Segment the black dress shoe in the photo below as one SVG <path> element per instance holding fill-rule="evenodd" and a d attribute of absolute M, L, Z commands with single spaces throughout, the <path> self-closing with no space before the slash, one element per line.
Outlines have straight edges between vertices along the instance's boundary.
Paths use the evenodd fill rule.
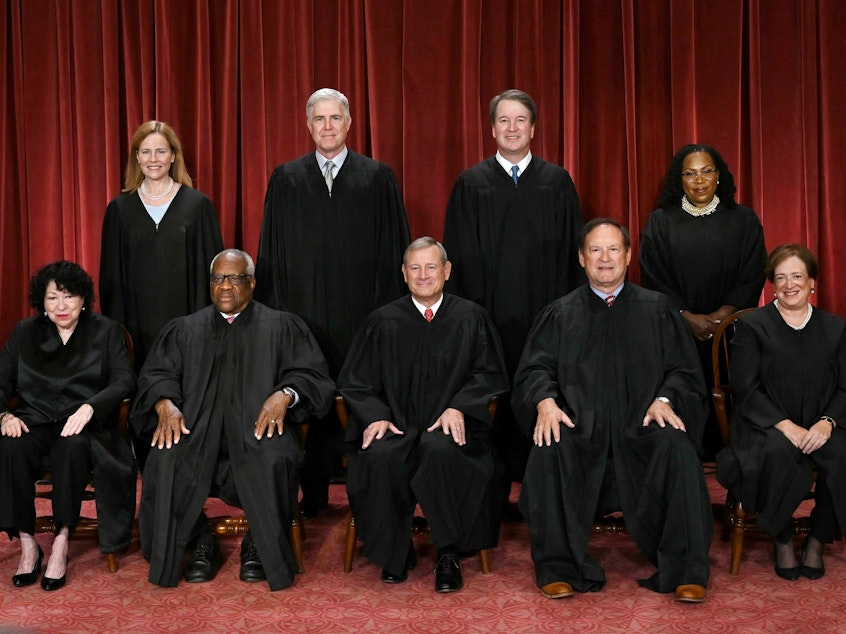
<path fill-rule="evenodd" d="M 463 586 L 463 581 L 457 556 L 453 554 L 441 554 L 435 570 L 435 588 L 436 592 L 445 593 L 459 591 Z"/>
<path fill-rule="evenodd" d="M 808 545 L 811 535 L 808 535 L 804 540 L 802 546 L 802 562 L 799 568 L 801 575 L 811 580 L 817 580 L 824 576 L 825 572 L 825 568 L 822 561 L 822 551 L 820 553 L 820 567 L 813 567 L 805 565 L 805 561 L 807 552 Z M 822 543 L 819 547 L 822 549 Z"/>
<path fill-rule="evenodd" d="M 38 557 L 35 565 L 31 573 L 17 574 L 13 576 L 13 584 L 17 587 L 23 587 L 31 585 L 37 581 L 40 571 L 43 559 L 43 552 L 40 546 L 38 546 Z"/>
<path fill-rule="evenodd" d="M 59 578 L 51 578 L 46 576 L 42 577 L 41 584 L 42 589 L 46 591 L 55 591 L 65 586 L 67 574 L 67 557 L 66 560 L 66 572 Z"/>
<path fill-rule="evenodd" d="M 186 582 L 194 583 L 207 582 L 214 579 L 221 564 L 221 556 L 218 544 L 215 537 L 207 538 L 198 541 L 183 571 L 183 577 Z"/>
<path fill-rule="evenodd" d="M 392 574 L 387 569 L 383 569 L 381 575 L 381 581 L 392 584 L 402 583 L 407 579 L 408 571 L 413 569 L 416 567 L 417 561 L 416 554 L 414 550 L 413 544 L 410 544 L 405 563 L 403 572 L 400 574 Z"/>
<path fill-rule="evenodd" d="M 800 574 L 800 568 L 798 565 L 790 568 L 783 568 L 779 566 L 778 557 L 778 543 L 775 546 L 775 564 L 774 568 L 777 575 L 782 578 L 789 581 L 793 581 L 799 578 Z M 792 545 L 792 538 L 791 543 Z"/>
<path fill-rule="evenodd" d="M 241 555 L 240 553 L 241 564 L 239 577 L 242 581 L 249 582 L 258 582 L 267 580 L 263 568 L 255 543 L 249 531 L 245 536 L 241 546 Z"/>

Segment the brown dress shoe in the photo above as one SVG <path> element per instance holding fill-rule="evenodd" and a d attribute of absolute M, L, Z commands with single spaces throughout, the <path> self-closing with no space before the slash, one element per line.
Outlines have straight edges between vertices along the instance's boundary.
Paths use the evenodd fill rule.
<path fill-rule="evenodd" d="M 704 601 L 706 597 L 706 591 L 703 586 L 696 584 L 685 584 L 677 587 L 675 591 L 675 600 L 681 602 L 700 603 Z"/>
<path fill-rule="evenodd" d="M 573 596 L 574 591 L 570 584 L 565 582 L 552 582 L 541 587 L 541 590 L 544 596 L 548 598 L 555 599 L 565 598 Z"/>

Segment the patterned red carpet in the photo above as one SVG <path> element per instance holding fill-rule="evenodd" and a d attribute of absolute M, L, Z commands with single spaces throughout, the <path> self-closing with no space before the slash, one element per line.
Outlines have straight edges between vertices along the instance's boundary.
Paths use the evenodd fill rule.
<path fill-rule="evenodd" d="M 140 553 L 136 537 L 129 551 L 121 556 L 119 572 L 110 574 L 91 539 L 73 540 L 67 587 L 48 595 L 37 585 L 17 590 L 11 582 L 19 557 L 18 543 L 1 542 L 0 553 L 0 632 L 396 632 L 437 633 L 644 632 L 657 633 L 846 632 L 846 555 L 842 541 L 826 549 L 827 574 L 821 580 L 785 582 L 772 572 L 771 542 L 764 538 L 748 538 L 740 575 L 732 578 L 728 572 L 728 545 L 715 536 L 711 551 L 712 575 L 707 602 L 700 605 L 676 604 L 670 595 L 660 595 L 640 588 L 635 581 L 654 572 L 628 536 L 600 536 L 592 540 L 592 554 L 606 568 L 608 583 L 603 591 L 555 601 L 543 598 L 535 584 L 526 525 L 513 513 L 503 524 L 499 547 L 491 552 L 492 574 L 482 576 L 477 556 L 462 560 L 465 589 L 445 596 L 433 592 L 434 553 L 425 536 L 415 538 L 420 562 L 404 584 L 389 586 L 379 581 L 380 570 L 358 554 L 350 575 L 342 572 L 342 554 L 348 511 L 344 486 L 332 485 L 329 508 L 308 524 L 304 549 L 306 570 L 292 588 L 271 594 L 266 585 L 239 582 L 238 539 L 222 539 L 225 563 L 214 582 L 163 589 L 147 583 L 147 565 Z M 708 476 L 714 502 L 722 502 L 723 490 Z M 210 516 L 227 509 L 209 501 Z M 41 546 L 49 545 L 49 536 L 38 536 Z"/>

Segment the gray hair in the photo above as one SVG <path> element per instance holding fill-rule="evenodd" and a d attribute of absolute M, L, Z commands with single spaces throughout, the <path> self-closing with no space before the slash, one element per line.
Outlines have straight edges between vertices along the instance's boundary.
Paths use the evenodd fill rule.
<path fill-rule="evenodd" d="M 432 237 L 428 236 L 423 236 L 411 242 L 406 249 L 403 256 L 403 265 L 406 262 L 408 254 L 413 251 L 422 250 L 434 246 L 438 248 L 441 254 L 442 260 L 442 264 L 446 264 L 448 260 L 447 253 L 443 245 Z"/>
<path fill-rule="evenodd" d="M 240 258 L 246 261 L 247 265 L 247 274 L 254 277 L 255 271 L 255 265 L 251 256 L 247 253 L 238 249 L 230 248 L 222 251 L 215 256 L 211 262 L 209 269 L 209 273 L 212 274 L 216 262 L 220 257 L 231 256 Z"/>
<path fill-rule="evenodd" d="M 338 102 L 341 106 L 346 117 L 350 118 L 350 108 L 348 99 L 344 94 L 337 90 L 329 88 L 321 88 L 313 93 L 309 98 L 306 105 L 307 120 L 311 119 L 315 105 L 321 101 L 329 100 Z"/>

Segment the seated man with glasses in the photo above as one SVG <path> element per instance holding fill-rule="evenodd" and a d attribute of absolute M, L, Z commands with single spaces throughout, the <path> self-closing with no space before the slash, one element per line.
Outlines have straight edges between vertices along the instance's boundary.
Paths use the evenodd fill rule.
<path fill-rule="evenodd" d="M 139 516 L 140 539 L 144 556 L 150 563 L 149 581 L 162 586 L 177 586 L 182 553 L 193 542 L 193 551 L 182 573 L 187 582 L 212 581 L 221 563 L 220 550 L 202 509 L 207 497 L 213 496 L 244 510 L 250 529 L 242 542 L 240 578 L 247 582 L 267 580 L 272 591 L 292 585 L 296 562 L 287 535 L 296 506 L 299 468 L 303 458 L 295 426 L 311 417 L 325 415 L 335 393 L 322 352 L 305 323 L 292 314 L 271 309 L 251 299 L 255 283 L 253 258 L 241 251 L 229 249 L 218 254 L 211 263 L 210 288 L 213 305 L 170 322 L 159 335 L 143 367 L 130 422 L 137 436 L 148 439 L 152 448 L 145 466 Z"/>

